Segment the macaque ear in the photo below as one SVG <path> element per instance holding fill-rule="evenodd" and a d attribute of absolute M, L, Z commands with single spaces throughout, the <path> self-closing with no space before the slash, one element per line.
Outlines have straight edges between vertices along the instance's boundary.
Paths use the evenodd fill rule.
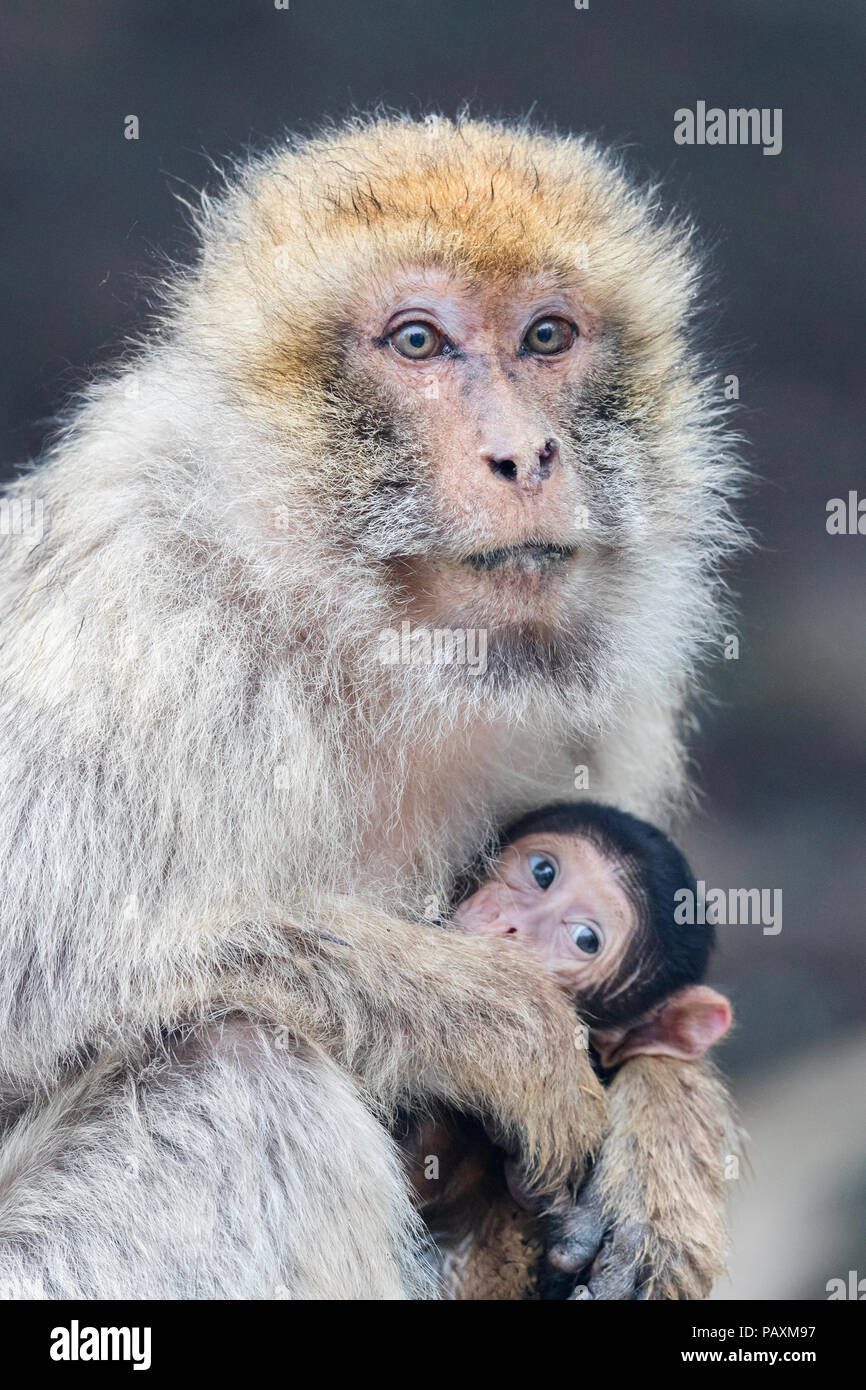
<path fill-rule="evenodd" d="M 732 1021 L 732 1009 L 728 999 L 707 986 L 695 985 L 686 987 L 670 996 L 634 1023 L 617 1028 L 599 1029 L 591 1033 L 591 1041 L 605 1067 L 616 1066 L 628 1058 L 638 1055 L 660 1055 L 690 1061 L 701 1056 L 728 1031 Z"/>

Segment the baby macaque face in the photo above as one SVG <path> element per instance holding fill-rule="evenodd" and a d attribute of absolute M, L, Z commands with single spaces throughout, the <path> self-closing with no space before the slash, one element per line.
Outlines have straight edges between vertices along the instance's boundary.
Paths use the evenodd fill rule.
<path fill-rule="evenodd" d="M 491 878 L 459 906 L 454 915 L 454 924 L 465 932 L 509 938 L 535 954 L 559 983 L 575 996 L 613 980 L 639 928 L 637 911 L 626 890 L 624 873 L 589 840 L 578 835 L 530 833 L 505 848 Z"/>

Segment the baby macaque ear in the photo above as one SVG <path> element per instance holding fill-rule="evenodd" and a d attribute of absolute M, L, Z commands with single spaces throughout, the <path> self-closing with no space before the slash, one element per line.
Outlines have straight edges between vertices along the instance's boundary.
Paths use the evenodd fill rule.
<path fill-rule="evenodd" d="M 695 985 L 685 987 L 670 996 L 635 1022 L 621 1027 L 594 1030 L 590 1037 L 604 1067 L 612 1067 L 635 1055 L 660 1055 L 685 1060 L 696 1059 L 702 1055 L 728 1031 L 732 1021 L 732 1008 L 727 998 L 707 986 Z"/>

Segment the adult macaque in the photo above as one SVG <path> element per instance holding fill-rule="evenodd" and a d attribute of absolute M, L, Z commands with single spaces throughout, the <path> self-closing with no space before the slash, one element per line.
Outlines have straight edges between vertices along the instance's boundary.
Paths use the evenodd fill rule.
<path fill-rule="evenodd" d="M 603 1069 L 616 1068 L 631 1057 L 659 1055 L 687 1061 L 701 1056 L 730 1028 L 731 1007 L 724 997 L 701 983 L 715 934 L 712 926 L 682 926 L 673 917 L 678 889 L 697 891 L 693 873 L 677 848 L 657 828 L 613 808 L 585 802 L 555 805 L 528 813 L 498 839 L 495 858 L 455 909 L 452 925 L 460 931 L 494 937 L 535 955 L 576 1003 L 583 1024 L 573 1045 L 594 1048 Z M 534 1202 L 525 1198 L 513 1169 L 477 1120 L 447 1112 L 406 1128 L 403 1145 L 423 1213 L 436 1243 L 443 1286 L 451 1297 L 462 1299 L 526 1299 L 536 1295 L 546 1236 Z M 586 1275 L 596 1297 L 616 1297 L 623 1272 L 603 1249 Z M 573 1240 L 553 1247 L 552 1261 L 574 1274 L 581 1269 Z M 651 1269 L 637 1296 L 652 1297 L 654 1282 Z M 695 1113 L 693 1141 L 705 1117 Z"/>
<path fill-rule="evenodd" d="M 588 1153 L 604 1146 L 571 1225 L 608 1241 L 628 1291 L 651 1269 L 669 1296 L 699 1297 L 721 1261 L 725 1108 L 714 1081 L 692 1064 L 638 1058 L 623 1065 L 605 1101 L 585 1054 L 572 1047 L 573 1007 L 536 961 L 486 940 L 423 926 L 423 906 L 509 817 L 570 790 L 577 765 L 586 765 L 593 795 L 664 820 L 683 794 L 680 726 L 700 650 L 717 634 L 717 563 L 737 536 L 726 507 L 733 462 L 687 329 L 696 283 L 687 238 L 593 146 L 502 125 L 358 121 L 242 167 L 217 201 L 202 198 L 200 258 L 168 287 L 164 317 L 148 343 L 91 391 L 41 468 L 11 491 L 44 499 L 45 538 L 4 537 L 0 581 L 0 846 L 0 1057 L 12 1106 L 0 1157 L 0 1281 L 62 1297 L 401 1297 L 428 1289 L 414 1211 L 388 1124 L 394 1106 L 441 1100 L 490 1122 L 518 1152 L 523 1178 L 564 1211 Z M 486 631 L 487 665 L 382 661 L 382 634 L 403 624 Z M 673 1091 L 668 1119 L 630 1099 L 661 1067 Z M 697 1096 L 716 1125 L 719 1151 L 709 1160 L 694 1118 Z M 665 1207 L 657 1196 L 687 1183 L 695 1202 Z"/>

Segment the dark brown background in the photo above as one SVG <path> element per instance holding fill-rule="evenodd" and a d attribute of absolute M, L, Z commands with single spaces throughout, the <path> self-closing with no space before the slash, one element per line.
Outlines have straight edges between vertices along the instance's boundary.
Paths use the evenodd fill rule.
<path fill-rule="evenodd" d="M 695 749 L 705 799 L 688 841 L 698 874 L 715 886 L 782 888 L 785 925 L 777 938 L 750 926 L 725 929 L 713 978 L 735 997 L 740 1028 L 723 1053 L 753 1130 L 755 1177 L 738 1183 L 734 1297 L 824 1296 L 826 1279 L 866 1265 L 866 1141 L 861 1114 L 866 1054 L 864 800 L 866 762 L 864 538 L 827 536 L 826 501 L 865 484 L 862 395 L 866 357 L 864 98 L 866 8 L 852 0 L 590 0 L 589 11 L 575 11 L 571 0 L 292 0 L 286 12 L 267 0 L 114 0 L 87 4 L 7 0 L 3 19 L 0 271 L 10 318 L 2 347 L 0 465 L 7 471 L 38 450 L 53 411 L 144 315 L 146 278 L 159 272 L 157 248 L 182 255 L 189 241 L 172 191 L 209 178 L 204 151 L 220 157 L 328 114 L 378 102 L 451 112 L 467 98 L 479 112 L 525 112 L 626 145 L 634 168 L 663 177 L 671 199 L 692 210 L 711 244 L 717 280 L 712 318 L 717 366 L 741 377 L 742 419 L 757 482 L 743 508 L 761 543 L 734 576 L 742 597 L 741 656 L 711 673 L 715 698 Z M 673 143 L 673 112 L 700 99 L 717 106 L 783 107 L 784 151 L 771 159 L 755 147 L 681 148 Z M 140 141 L 123 139 L 123 119 L 132 112 L 140 118 Z"/>

